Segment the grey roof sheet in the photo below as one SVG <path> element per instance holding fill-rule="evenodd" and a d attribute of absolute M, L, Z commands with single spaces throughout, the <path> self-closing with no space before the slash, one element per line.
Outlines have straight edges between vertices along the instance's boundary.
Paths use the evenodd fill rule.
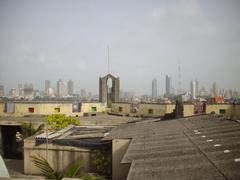
<path fill-rule="evenodd" d="M 240 179 L 240 124 L 236 122 L 230 121 L 222 117 L 205 115 L 206 116 L 200 116 L 175 120 L 151 122 L 146 121 L 142 122 L 126 124 L 113 129 L 105 139 L 114 139 L 131 138 L 132 140 L 122 160 L 122 163 L 131 163 L 131 167 L 128 176 L 128 180 L 151 179 Z"/>

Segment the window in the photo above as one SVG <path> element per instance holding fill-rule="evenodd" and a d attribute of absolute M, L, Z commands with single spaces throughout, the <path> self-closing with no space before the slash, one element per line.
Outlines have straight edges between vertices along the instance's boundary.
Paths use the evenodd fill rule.
<path fill-rule="evenodd" d="M 148 114 L 153 114 L 153 109 L 149 109 L 148 112 Z"/>
<path fill-rule="evenodd" d="M 221 114 L 225 114 L 226 113 L 226 109 L 220 109 L 219 112 Z"/>
<path fill-rule="evenodd" d="M 97 110 L 97 108 L 95 107 L 91 107 L 91 111 L 94 112 L 98 111 Z"/>
<path fill-rule="evenodd" d="M 57 114 L 58 113 L 60 112 L 60 108 L 54 108 L 54 110 Z"/>
<path fill-rule="evenodd" d="M 121 107 L 119 107 L 119 112 L 122 112 L 123 110 L 123 108 Z"/>
<path fill-rule="evenodd" d="M 29 107 L 28 110 L 29 113 L 34 113 L 34 108 L 33 107 Z"/>

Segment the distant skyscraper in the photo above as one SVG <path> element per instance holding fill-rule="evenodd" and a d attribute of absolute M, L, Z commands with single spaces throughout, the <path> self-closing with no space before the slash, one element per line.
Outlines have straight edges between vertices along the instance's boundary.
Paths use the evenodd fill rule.
<path fill-rule="evenodd" d="M 0 85 L 0 97 L 3 96 L 4 96 L 4 86 L 2 85 Z"/>
<path fill-rule="evenodd" d="M 45 93 L 48 97 L 49 95 L 49 90 L 51 87 L 51 85 L 50 80 L 45 80 Z"/>
<path fill-rule="evenodd" d="M 67 84 L 68 95 L 73 95 L 74 84 L 72 80 L 69 80 Z"/>
<path fill-rule="evenodd" d="M 85 89 L 81 89 L 80 92 L 81 99 L 82 98 L 86 98 L 87 94 L 86 95 L 86 90 Z"/>
<path fill-rule="evenodd" d="M 62 80 L 58 80 L 57 83 L 57 96 L 60 97 L 65 97 L 69 94 L 67 94 L 67 89 L 64 81 Z"/>
<path fill-rule="evenodd" d="M 213 97 L 215 97 L 219 95 L 219 91 L 218 86 L 216 82 L 214 82 L 212 86 L 212 89 Z"/>
<path fill-rule="evenodd" d="M 33 84 L 32 83 L 26 84 L 28 83 L 24 84 L 23 93 L 24 91 L 24 98 L 29 99 L 33 99 L 34 97 L 34 93 Z"/>
<path fill-rule="evenodd" d="M 196 92 L 197 82 L 193 80 L 190 82 L 190 88 L 192 99 L 196 99 Z"/>
<path fill-rule="evenodd" d="M 196 84 L 196 96 L 200 95 L 199 94 L 199 84 L 198 80 L 195 80 Z"/>
<path fill-rule="evenodd" d="M 18 92 L 17 93 L 19 97 L 23 97 L 24 93 L 23 89 L 23 85 L 22 84 L 18 84 Z"/>
<path fill-rule="evenodd" d="M 17 97 L 17 90 L 15 89 L 10 89 L 9 92 L 9 96 L 13 98 Z"/>
<path fill-rule="evenodd" d="M 172 78 L 170 76 L 166 75 L 166 81 L 165 79 L 166 87 L 166 96 L 169 96 L 170 94 L 174 94 L 173 90 L 174 92 L 174 90 L 172 86 Z"/>
<path fill-rule="evenodd" d="M 152 97 L 153 99 L 157 99 L 157 81 L 158 80 L 154 79 L 152 81 Z"/>

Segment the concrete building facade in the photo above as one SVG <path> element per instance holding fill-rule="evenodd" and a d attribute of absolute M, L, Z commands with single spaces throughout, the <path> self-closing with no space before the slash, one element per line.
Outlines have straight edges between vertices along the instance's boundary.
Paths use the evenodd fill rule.
<path fill-rule="evenodd" d="M 219 95 L 219 91 L 218 86 L 216 82 L 214 82 L 212 86 L 212 93 L 213 97 L 215 97 Z"/>
<path fill-rule="evenodd" d="M 4 86 L 2 85 L 0 85 L 0 97 L 4 96 Z"/>
<path fill-rule="evenodd" d="M 171 96 L 170 95 L 175 93 L 173 92 L 174 90 L 173 91 L 172 79 L 170 76 L 166 75 L 165 81 L 166 91 L 165 95 L 167 96 Z"/>
<path fill-rule="evenodd" d="M 0 116 L 16 116 L 37 115 L 47 115 L 54 114 L 58 113 L 65 114 L 68 116 L 82 116 L 86 113 L 90 114 L 91 113 L 98 113 L 105 112 L 106 110 L 106 104 L 104 103 L 95 102 L 87 103 L 82 103 L 62 102 L 7 102 L 5 103 L 0 103 Z"/>
<path fill-rule="evenodd" d="M 192 98 L 192 99 L 196 99 L 197 89 L 197 82 L 194 80 L 193 79 L 190 83 L 190 90 Z"/>
<path fill-rule="evenodd" d="M 152 81 L 152 97 L 153 99 L 157 99 L 157 81 L 158 80 L 154 79 Z"/>
<path fill-rule="evenodd" d="M 58 80 L 57 83 L 57 96 L 61 98 L 62 97 L 66 97 L 68 95 L 67 92 L 67 88 L 65 82 L 62 80 Z"/>
<path fill-rule="evenodd" d="M 110 107 L 111 107 L 112 102 L 117 102 L 119 101 L 120 87 L 120 82 L 119 77 L 114 77 L 113 75 L 109 74 L 107 75 L 99 78 L 99 101 L 103 103 L 107 103 L 107 106 Z M 109 80 L 112 84 L 112 87 L 109 83 Z"/>
<path fill-rule="evenodd" d="M 74 82 L 71 80 L 69 80 L 67 84 L 68 95 L 72 96 L 74 91 Z"/>

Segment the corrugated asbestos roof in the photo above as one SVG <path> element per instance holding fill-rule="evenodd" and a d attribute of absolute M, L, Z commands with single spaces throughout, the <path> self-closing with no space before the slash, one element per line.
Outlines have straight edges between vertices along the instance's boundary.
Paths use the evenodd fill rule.
<path fill-rule="evenodd" d="M 131 163 L 131 167 L 128 174 L 128 180 L 153 179 L 227 179 L 240 179 L 240 123 L 227 120 L 223 117 L 204 115 L 206 116 L 200 116 L 175 120 L 163 121 L 148 121 L 126 124 L 113 129 L 105 139 L 116 139 L 131 138 L 132 140 L 122 160 L 122 163 Z"/>

